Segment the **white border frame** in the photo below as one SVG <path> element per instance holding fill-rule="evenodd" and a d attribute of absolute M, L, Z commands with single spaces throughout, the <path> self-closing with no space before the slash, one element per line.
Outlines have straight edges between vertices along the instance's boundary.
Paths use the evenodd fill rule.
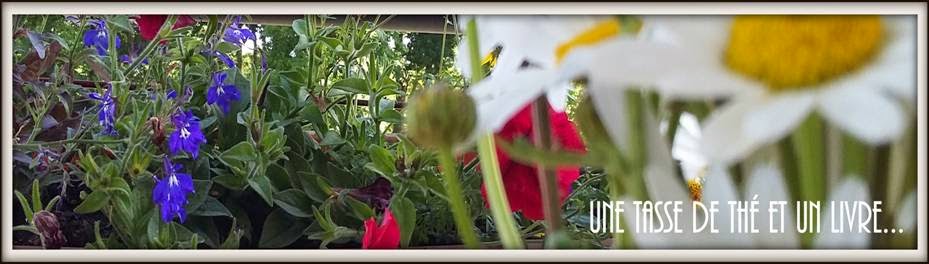
<path fill-rule="evenodd" d="M 926 23 L 927 7 L 925 2 L 899 3 L 592 3 L 409 3 L 275 3 L 271 2 L 203 3 L 16 3 L 3 2 L 2 7 L 3 84 L 2 89 L 2 167 L 2 261 L 188 261 L 192 260 L 231 261 L 444 261 L 692 261 L 797 261 L 806 260 L 829 261 L 927 261 L 926 213 L 927 191 L 926 172 L 926 68 Z M 12 16 L 28 14 L 72 14 L 76 13 L 111 14 L 155 14 L 178 13 L 203 14 L 226 13 L 249 14 L 439 14 L 447 13 L 468 14 L 648 14 L 777 14 L 784 13 L 807 14 L 837 13 L 848 14 L 904 14 L 917 16 L 917 113 L 918 241 L 916 250 L 481 250 L 198 250 L 174 250 L 170 251 L 136 250 L 12 250 L 12 215 L 12 79 Z"/>

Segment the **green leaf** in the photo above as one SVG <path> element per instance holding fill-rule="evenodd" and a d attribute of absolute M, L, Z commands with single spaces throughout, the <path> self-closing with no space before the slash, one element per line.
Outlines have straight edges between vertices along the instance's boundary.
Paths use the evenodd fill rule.
<path fill-rule="evenodd" d="M 244 233 L 243 230 L 239 229 L 235 224 L 234 221 L 228 234 L 226 239 L 222 243 L 219 248 L 224 249 L 239 249 L 240 241 Z"/>
<path fill-rule="evenodd" d="M 60 201 L 61 197 L 60 195 L 56 195 L 55 197 L 51 199 L 47 205 L 45 205 L 45 210 L 48 211 L 52 211 L 52 210 L 57 204 Z"/>
<path fill-rule="evenodd" d="M 382 112 L 380 116 L 380 119 L 385 122 L 397 124 L 403 123 L 403 118 L 402 114 L 398 111 L 394 109 L 387 109 Z"/>
<path fill-rule="evenodd" d="M 366 80 L 358 78 L 347 78 L 334 83 L 332 86 L 333 89 L 341 90 L 349 92 L 355 94 L 369 94 L 370 89 Z"/>
<path fill-rule="evenodd" d="M 267 167 L 266 174 L 275 190 L 281 190 L 290 189 L 296 186 L 291 186 L 291 181 L 289 173 L 285 168 L 280 165 L 276 163 L 272 163 Z"/>
<path fill-rule="evenodd" d="M 41 199 L 40 190 L 40 186 L 39 181 L 40 180 L 36 179 L 33 181 L 32 188 L 32 194 L 31 192 L 32 200 L 32 207 L 30 207 L 35 209 L 33 210 L 40 210 L 43 208 Z"/>
<path fill-rule="evenodd" d="M 240 161 L 245 162 L 254 160 L 257 155 L 255 150 L 253 146 L 246 141 L 243 141 L 225 151 L 221 155 L 221 159 L 228 162 L 233 161 Z"/>
<path fill-rule="evenodd" d="M 259 248 L 281 248 L 289 245 L 301 237 L 306 229 L 312 222 L 308 219 L 294 217 L 288 214 L 279 208 L 275 208 L 267 217 L 264 223 L 259 241 Z"/>
<path fill-rule="evenodd" d="M 318 106 L 314 104 L 306 104 L 302 109 L 300 114 L 302 118 L 310 123 L 315 125 L 320 131 L 324 131 L 328 130 L 328 124 L 325 122 L 321 112 Z"/>
<path fill-rule="evenodd" d="M 372 160 L 375 171 L 381 174 L 386 177 L 392 177 L 396 170 L 395 163 L 395 159 L 390 152 L 390 151 L 378 145 L 370 145 L 368 149 L 371 160 Z"/>
<path fill-rule="evenodd" d="M 15 193 L 22 207 L 28 223 L 31 223 L 33 218 L 34 212 L 30 205 L 29 206 L 29 202 L 23 194 L 17 190 L 14 190 Z"/>
<path fill-rule="evenodd" d="M 374 211 L 369 206 L 362 202 L 354 198 L 349 196 L 345 196 L 345 201 L 352 209 L 353 214 L 360 220 L 368 219 L 375 216 Z"/>
<path fill-rule="evenodd" d="M 305 38 L 307 37 L 306 34 L 308 31 L 306 20 L 302 19 L 297 19 L 293 21 L 291 26 L 294 32 L 299 36 Z"/>
<path fill-rule="evenodd" d="M 586 155 L 577 152 L 545 150 L 535 147 L 530 141 L 523 137 L 519 137 L 510 142 L 503 140 L 496 140 L 499 147 L 505 150 L 508 155 L 514 160 L 525 163 L 532 164 L 537 164 L 540 162 L 546 166 L 555 169 L 562 166 L 583 164 L 585 161 Z"/>
<path fill-rule="evenodd" d="M 405 197 L 399 197 L 392 200 L 389 207 L 400 227 L 401 237 L 401 247 L 406 247 L 408 246 L 413 233 L 416 227 L 416 209 L 414 203 L 409 199 Z"/>
<path fill-rule="evenodd" d="M 272 194 L 273 190 L 269 180 L 265 175 L 256 175 L 256 176 L 248 180 L 249 186 L 258 193 L 269 206 L 273 206 L 273 198 Z"/>
<path fill-rule="evenodd" d="M 194 189 L 195 189 L 193 196 L 190 197 L 189 202 L 185 208 L 188 211 L 193 211 L 198 209 L 202 205 L 209 195 L 209 191 L 211 187 L 212 182 L 208 180 L 193 180 Z"/>
<path fill-rule="evenodd" d="M 196 210 L 191 212 L 190 215 L 207 216 L 225 216 L 232 217 L 232 213 L 219 201 L 215 198 L 209 196 Z"/>
<path fill-rule="evenodd" d="M 274 203 L 278 205 L 282 209 L 291 215 L 304 218 L 309 218 L 313 217 L 312 210 L 312 202 L 308 196 L 303 191 L 295 189 L 289 189 L 284 191 L 276 193 L 274 197 Z"/>
<path fill-rule="evenodd" d="M 323 138 L 320 143 L 321 146 L 331 146 L 340 145 L 346 143 L 346 142 L 347 141 L 340 137 L 338 133 L 334 131 L 331 130 L 326 132 L 324 137 Z"/>
<path fill-rule="evenodd" d="M 192 171 L 191 175 L 193 179 L 198 180 L 208 180 L 211 178 L 210 165 L 210 159 L 206 158 L 199 159 L 196 163 L 196 168 Z"/>
<path fill-rule="evenodd" d="M 124 15 L 115 15 L 113 16 L 108 16 L 106 22 L 108 26 L 114 26 L 120 30 L 124 32 L 135 32 L 128 18 L 128 16 Z"/>
<path fill-rule="evenodd" d="M 75 212 L 82 214 L 87 214 L 95 212 L 101 209 L 106 205 L 109 200 L 110 196 L 106 194 L 106 192 L 101 191 L 97 191 L 91 193 L 84 198 L 83 202 L 74 209 Z"/>
<path fill-rule="evenodd" d="M 225 173 L 227 174 L 222 174 L 213 178 L 213 181 L 225 187 L 236 190 L 242 190 L 248 184 L 246 178 L 238 175 L 231 174 Z"/>
<path fill-rule="evenodd" d="M 324 178 L 316 174 L 311 173 L 309 172 L 301 171 L 297 172 L 300 181 L 303 188 L 303 191 L 308 197 L 316 202 L 321 203 L 328 199 L 331 193 L 331 189 L 330 185 L 326 182 Z"/>

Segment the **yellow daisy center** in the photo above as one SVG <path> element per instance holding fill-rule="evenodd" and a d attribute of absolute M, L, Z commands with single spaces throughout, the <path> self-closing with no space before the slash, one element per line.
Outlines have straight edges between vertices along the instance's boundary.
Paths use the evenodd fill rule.
<path fill-rule="evenodd" d="M 599 23 L 579 34 L 570 40 L 560 44 L 556 49 L 555 54 L 556 63 L 560 63 L 563 58 L 573 49 L 578 47 L 592 45 L 613 37 L 619 35 L 621 29 L 621 25 L 618 19 L 608 19 Z"/>
<path fill-rule="evenodd" d="M 861 68 L 876 56 L 882 43 L 884 32 L 880 17 L 876 16 L 743 16 L 734 18 L 724 59 L 727 66 L 734 71 L 751 77 L 762 82 L 773 91 L 800 89 L 824 83 Z"/>
<path fill-rule="evenodd" d="M 701 178 L 697 177 L 699 178 L 695 178 L 688 180 L 687 181 L 687 186 L 690 192 L 690 198 L 694 201 L 702 201 L 702 182 Z"/>

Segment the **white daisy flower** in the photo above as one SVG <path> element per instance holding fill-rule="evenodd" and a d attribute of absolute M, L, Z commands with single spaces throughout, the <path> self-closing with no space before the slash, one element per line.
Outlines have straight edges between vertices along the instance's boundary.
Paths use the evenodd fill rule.
<path fill-rule="evenodd" d="M 910 17 L 844 16 L 748 16 L 740 17 L 706 16 L 697 17 L 671 16 L 667 17 L 645 17 L 640 39 L 635 41 L 617 39 L 593 47 L 581 48 L 569 54 L 562 66 L 562 78 L 587 77 L 600 114 L 611 114 L 621 110 L 616 103 L 619 88 L 634 85 L 652 86 L 665 96 L 674 99 L 709 98 L 734 95 L 732 101 L 717 111 L 707 120 L 702 147 L 711 163 L 719 162 L 725 164 L 739 160 L 759 146 L 773 142 L 786 135 L 815 110 L 836 126 L 867 143 L 883 144 L 899 136 L 904 127 L 904 112 L 888 94 L 911 98 L 915 91 L 915 71 L 914 20 Z M 623 120 L 604 119 L 604 123 L 616 141 L 621 142 L 625 133 Z"/>
<path fill-rule="evenodd" d="M 565 109 L 571 80 L 559 79 L 556 71 L 560 59 L 575 47 L 593 44 L 617 36 L 620 30 L 618 20 L 610 17 L 588 16 L 478 16 L 474 18 L 477 24 L 479 48 L 482 55 L 491 53 L 497 47 L 501 48 L 492 74 L 480 82 L 472 85 L 468 92 L 475 100 L 478 107 L 479 131 L 495 131 L 504 125 L 516 112 L 539 96 L 545 94 L 553 108 L 559 112 Z M 456 64 L 466 78 L 471 75 L 469 45 L 461 44 L 457 53 Z M 473 17 L 464 16 L 458 19 L 464 23 Z"/>

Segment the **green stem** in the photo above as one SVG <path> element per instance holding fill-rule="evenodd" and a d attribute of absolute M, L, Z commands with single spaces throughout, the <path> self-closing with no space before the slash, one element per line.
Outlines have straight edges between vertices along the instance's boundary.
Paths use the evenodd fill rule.
<path fill-rule="evenodd" d="M 439 150 L 438 155 L 439 161 L 442 168 L 442 173 L 445 183 L 446 192 L 448 197 L 451 208 L 456 224 L 459 236 L 466 247 L 471 249 L 475 249 L 479 248 L 479 241 L 473 228 L 473 224 L 468 207 L 464 200 L 457 171 L 457 165 L 455 161 L 450 148 Z"/>
<path fill-rule="evenodd" d="M 28 147 L 51 146 L 72 143 L 77 143 L 100 144 L 113 144 L 126 143 L 126 141 L 121 139 L 119 140 L 102 140 L 80 139 L 68 139 L 64 140 L 45 142 L 36 142 L 24 144 L 14 144 L 14 147 Z"/>
<path fill-rule="evenodd" d="M 164 32 L 166 27 L 169 28 L 173 26 L 177 16 L 169 15 L 165 22 L 162 26 L 155 38 L 147 44 L 147 45 L 135 60 L 123 72 L 123 76 L 127 76 L 136 68 L 141 64 L 141 62 L 154 52 L 159 43 L 163 40 L 165 36 L 160 32 Z"/>
<path fill-rule="evenodd" d="M 519 235 L 519 231 L 512 216 L 508 201 L 504 189 L 495 147 L 493 135 L 489 133 L 478 134 L 477 146 L 481 169 L 486 190 L 488 203 L 490 206 L 492 215 L 503 246 L 508 249 L 523 249 L 524 245 Z M 480 58 L 477 35 L 477 28 L 476 23 L 472 18 L 467 25 L 467 43 L 469 48 L 469 52 L 472 72 L 472 84 L 479 82 L 484 77 L 480 63 Z"/>
<path fill-rule="evenodd" d="M 646 140 L 644 132 L 644 121 L 643 119 L 645 106 L 643 97 L 640 91 L 636 89 L 630 89 L 623 95 L 625 96 L 627 120 L 629 123 L 629 140 L 628 153 L 624 153 L 627 159 L 626 164 L 630 167 L 626 169 L 624 174 L 619 174 L 630 183 L 625 185 L 628 194 L 631 195 L 636 199 L 644 200 L 648 199 L 644 179 L 644 170 L 646 162 Z"/>
<path fill-rule="evenodd" d="M 800 198 L 804 201 L 810 201 L 812 202 L 825 200 L 825 178 L 826 174 L 825 165 L 824 126 L 820 116 L 814 113 L 801 123 L 794 133 L 791 138 L 794 149 L 798 174 L 797 174 L 800 186 Z M 801 243 L 806 249 L 812 245 L 813 233 L 805 233 L 801 235 Z M 818 215 L 811 215 L 811 217 L 818 218 Z"/>

